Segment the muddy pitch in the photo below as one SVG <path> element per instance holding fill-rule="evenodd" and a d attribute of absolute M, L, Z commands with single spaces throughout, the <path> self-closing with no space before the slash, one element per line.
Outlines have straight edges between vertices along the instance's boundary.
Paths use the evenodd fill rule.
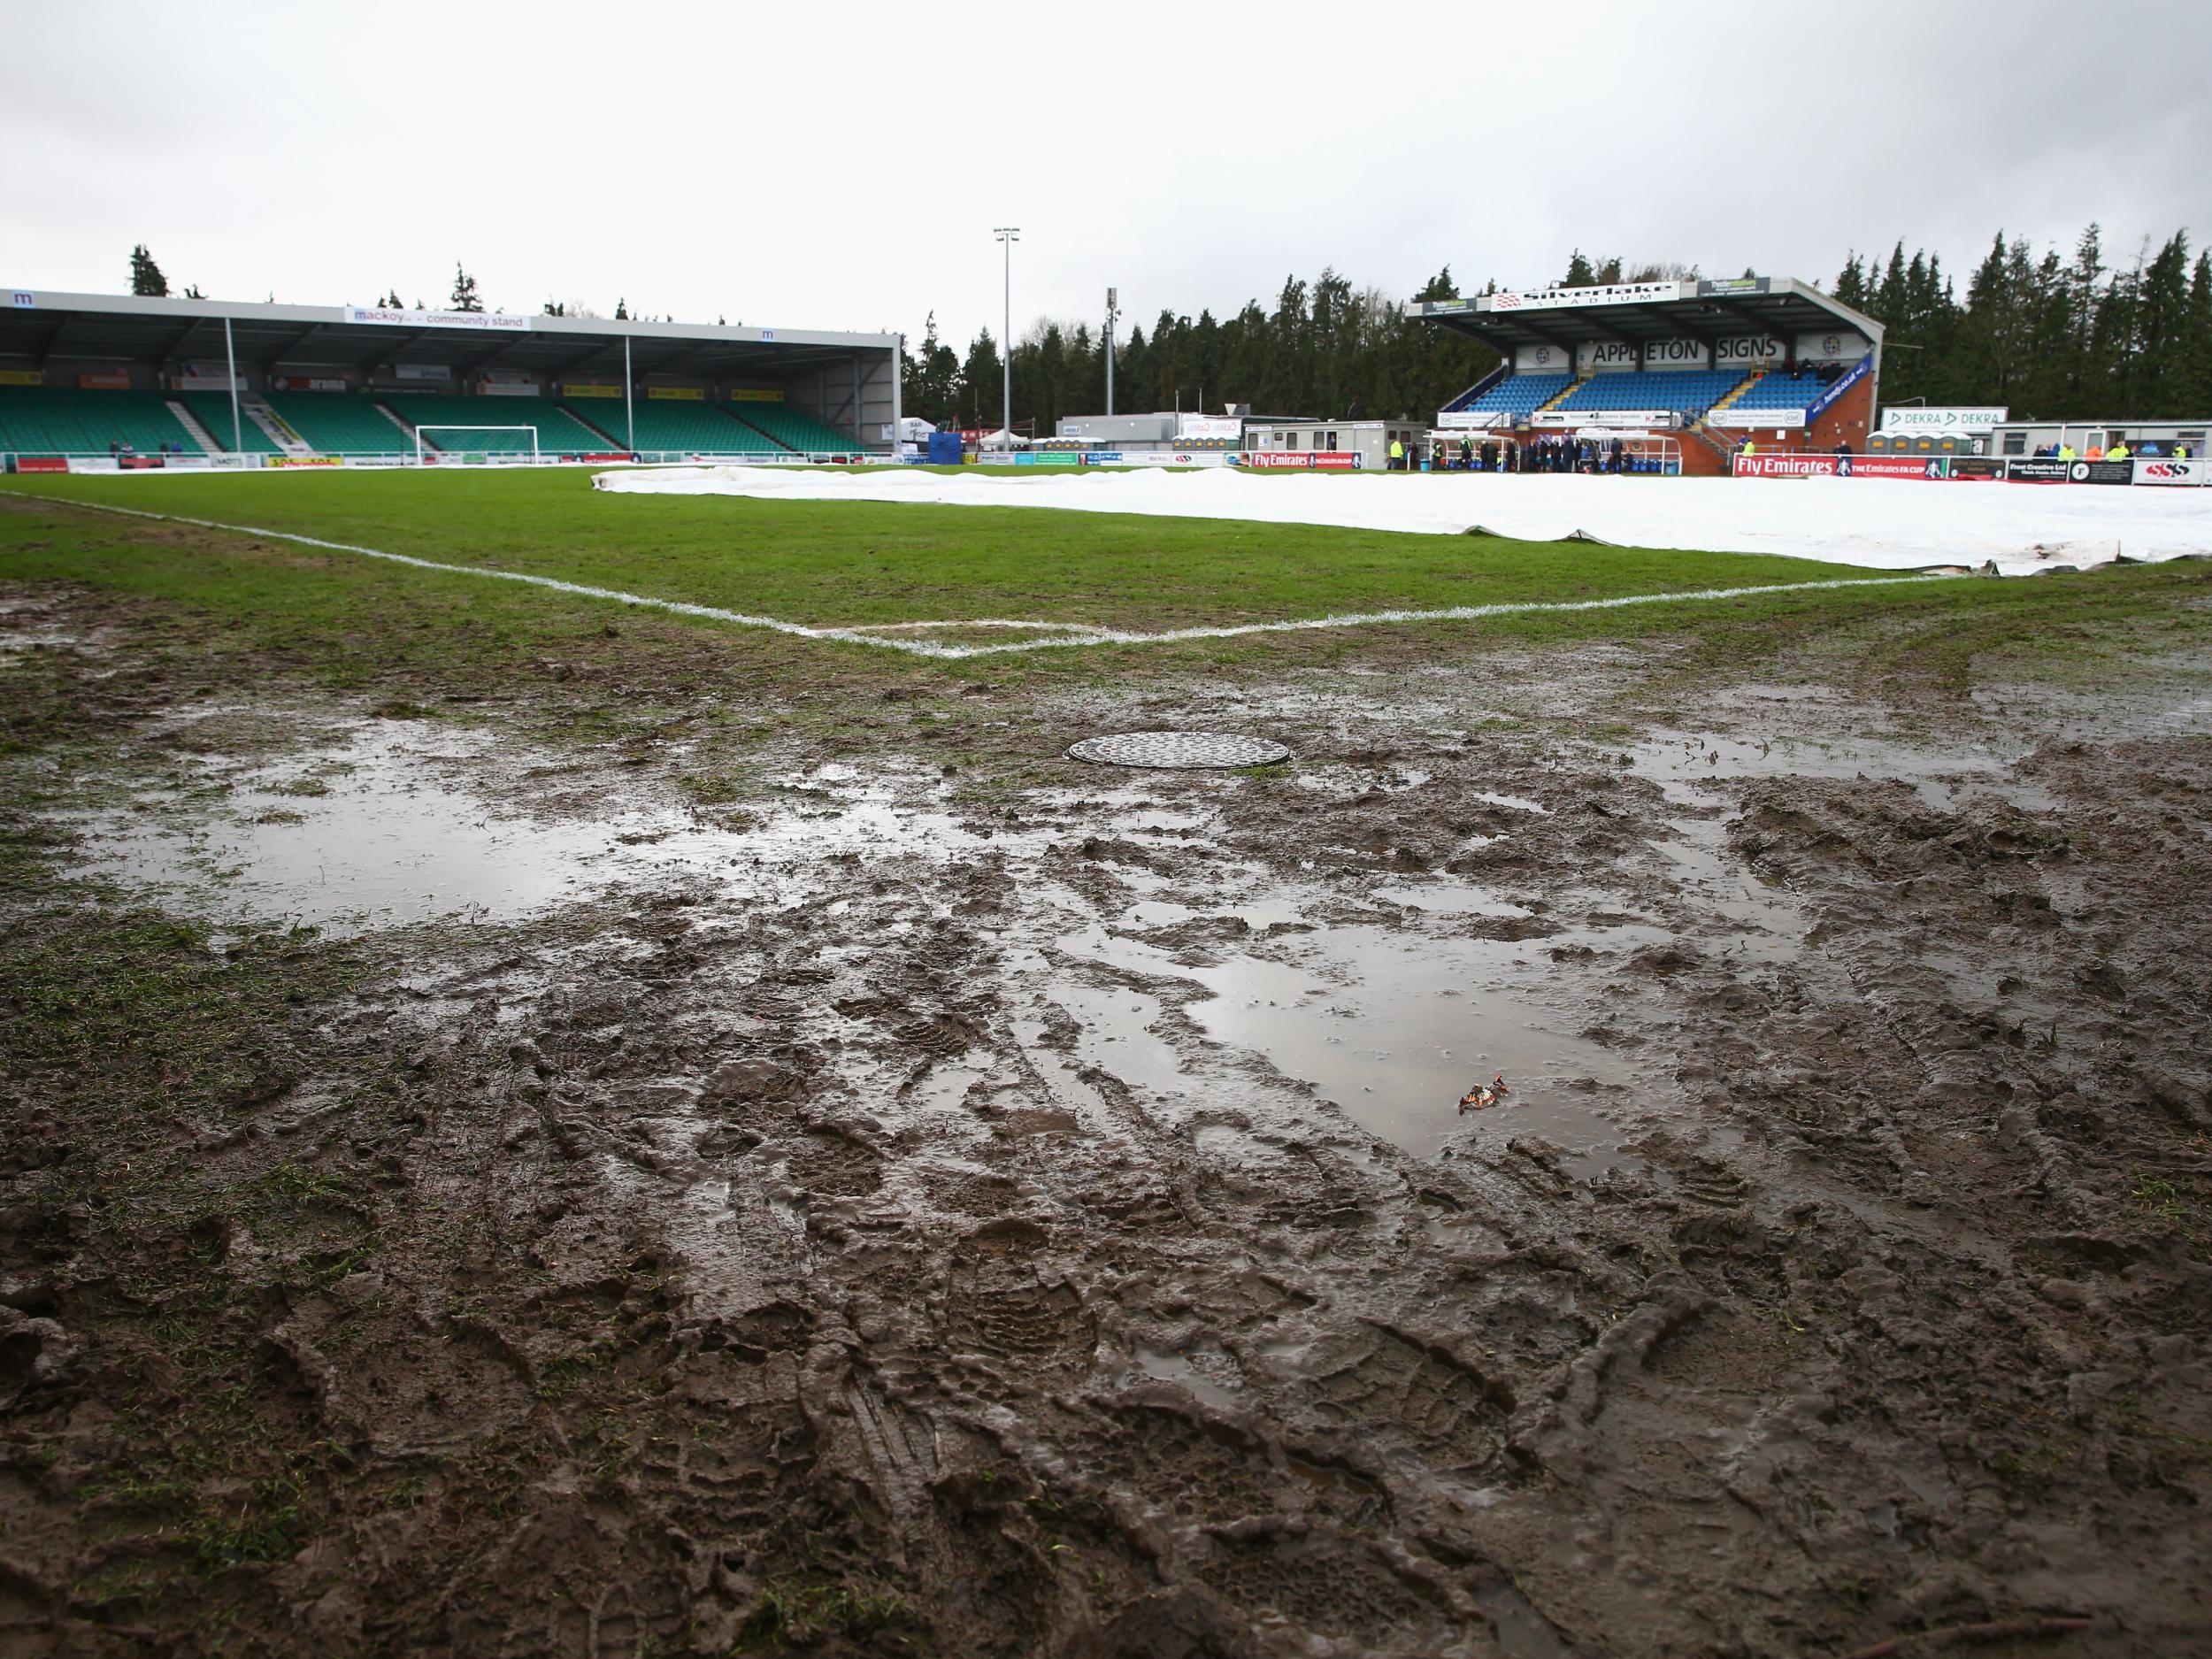
<path fill-rule="evenodd" d="M 1531 713 L 1640 666 L 1500 663 L 1496 675 L 1304 672 L 1244 685 L 999 695 L 997 744 L 1033 757 L 1020 787 L 983 788 L 892 703 L 865 755 L 772 739 L 729 800 L 684 793 L 686 757 L 554 744 L 496 708 L 442 718 L 273 684 L 188 687 L 131 674 L 125 619 L 81 594 L 16 595 L 5 642 L 77 715 L 10 756 L 0 1215 L 0 1653 L 1757 1655 L 1947 1649 L 2107 1655 L 2204 1652 L 2212 1471 L 2211 709 L 2200 695 L 1899 710 L 1816 685 L 1712 687 L 1693 706 L 1603 735 Z M 1279 738 L 1294 761 L 1256 773 L 1118 773 L 1056 758 L 1089 733 L 1180 724 Z"/>

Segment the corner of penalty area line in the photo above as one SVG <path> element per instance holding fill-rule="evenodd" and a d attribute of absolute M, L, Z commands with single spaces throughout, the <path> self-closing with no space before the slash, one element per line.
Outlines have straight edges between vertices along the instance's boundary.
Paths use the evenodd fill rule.
<path fill-rule="evenodd" d="M 35 500 L 143 519 L 158 519 L 398 565 L 439 574 L 531 586 L 591 599 L 749 628 L 767 630 L 827 644 L 847 644 L 943 661 L 1078 649 L 1120 648 L 1401 624 L 1485 620 L 1509 616 L 1746 600 L 1755 597 L 1948 581 L 1956 577 L 1995 572 L 1993 563 L 1972 572 L 1959 566 L 1695 590 L 1638 594 L 1564 601 L 1532 600 L 1464 607 L 1339 614 L 1310 618 L 1194 626 L 1139 634 L 1055 622 L 994 618 L 984 623 L 924 622 L 899 625 L 904 632 L 981 626 L 1036 631 L 1039 636 L 1001 642 L 954 642 L 871 633 L 864 628 L 826 627 L 490 566 L 455 564 L 274 529 L 37 494 Z"/>

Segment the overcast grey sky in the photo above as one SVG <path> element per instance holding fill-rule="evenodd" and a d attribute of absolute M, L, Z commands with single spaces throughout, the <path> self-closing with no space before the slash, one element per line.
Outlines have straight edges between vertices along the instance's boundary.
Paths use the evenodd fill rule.
<path fill-rule="evenodd" d="M 1402 296 L 1446 263 L 1465 284 L 1555 280 L 1571 249 L 1830 280 L 1847 251 L 1928 245 L 1963 280 L 1997 228 L 2065 246 L 2093 218 L 2116 258 L 2180 227 L 2212 238 L 2212 4 L 1875 5 L 1803 9 L 1582 4 L 1015 6 L 456 4 L 258 6 L 0 0 L 10 71 L 0 110 L 0 282 L 69 290 L 123 291 L 131 244 L 146 242 L 173 283 L 240 300 L 444 302 L 459 258 L 497 308 L 535 311 L 548 297 L 705 321 L 909 332 L 933 309 L 949 341 L 999 323 L 1001 267 L 993 227 L 1015 224 L 1015 332 L 1041 314 L 1095 319 L 1108 284 L 1146 326 L 1160 309 L 1232 311 L 1325 265 Z"/>

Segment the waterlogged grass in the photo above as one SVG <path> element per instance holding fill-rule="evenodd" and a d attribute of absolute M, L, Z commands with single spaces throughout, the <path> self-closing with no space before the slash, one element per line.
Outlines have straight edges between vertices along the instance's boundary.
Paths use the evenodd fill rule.
<path fill-rule="evenodd" d="M 96 502 L 273 529 L 455 563 L 488 565 L 822 626 L 1008 617 L 1152 628 L 1321 616 L 1333 611 L 1437 608 L 1855 577 L 1865 572 L 1778 557 L 1603 548 L 1228 521 L 879 503 L 802 503 L 710 497 L 657 497 L 596 491 L 582 472 L 515 471 L 459 473 L 364 472 L 298 477 L 13 479 L 7 488 L 54 499 Z"/>
<path fill-rule="evenodd" d="M 1751 670 L 1785 651 L 1826 650 L 1836 669 L 1962 687 L 1987 657 L 2031 676 L 2044 661 L 2096 664 L 2117 650 L 2187 645 L 2206 636 L 2212 573 L 2196 562 L 2008 581 L 1867 582 L 1877 573 L 1780 557 L 1543 543 L 1233 522 L 910 504 L 635 496 L 594 491 L 581 472 L 522 471 L 9 480 L 0 488 L 0 580 L 73 581 L 190 608 L 190 624 L 172 635 L 193 653 L 242 653 L 342 689 L 428 674 L 446 695 L 515 676 L 633 672 L 664 690 L 713 685 L 716 673 L 846 678 L 1108 677 L 1239 665 L 1325 664 L 1374 657 L 1458 664 L 1477 673 L 1490 641 L 1540 649 L 1598 641 L 1664 641 L 1694 674 Z M 1855 588 L 1135 647 L 1088 648 L 936 665 L 860 646 L 809 641 L 526 586 L 403 566 L 256 536 L 40 509 L 46 503 L 103 503 L 181 514 L 822 626 L 1010 617 L 1154 631 L 1377 611 L 1554 603 L 1832 579 L 1866 584 Z M 399 696 L 384 711 L 414 717 L 434 706 Z"/>

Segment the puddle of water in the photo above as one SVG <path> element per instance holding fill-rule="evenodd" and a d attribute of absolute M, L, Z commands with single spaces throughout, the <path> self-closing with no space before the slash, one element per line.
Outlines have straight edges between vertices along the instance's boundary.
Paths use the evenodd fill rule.
<path fill-rule="evenodd" d="M 1541 803 L 1528 798 L 1491 791 L 1474 791 L 1474 798 L 1501 807 L 1541 815 L 1548 815 L 1550 810 Z"/>
<path fill-rule="evenodd" d="M 1911 785 L 1930 808 L 1948 811 L 1967 794 L 1993 793 L 2028 810 L 2049 810 L 2056 803 L 2039 785 L 2013 777 L 2004 757 L 1984 749 L 1924 748 L 1873 737 L 1822 741 L 1785 738 L 1754 741 L 1724 737 L 1685 735 L 1629 747 L 1634 771 L 1659 784 L 1668 799 L 1681 804 L 1717 804 L 1712 796 L 1691 787 L 1697 780 L 1710 779 L 1730 783 L 1778 777 L 1800 777 L 1834 780 L 1900 781 Z"/>
<path fill-rule="evenodd" d="M 1469 1137 L 1486 1143 L 1534 1132 L 1605 1164 L 1617 1163 L 1617 1127 L 1559 1094 L 1558 1085 L 1577 1079 L 1630 1082 L 1621 1061 L 1605 1048 L 1561 1030 L 1567 1019 L 1546 1005 L 1538 981 L 1549 965 L 1522 957 L 1523 946 L 1503 941 L 1432 939 L 1364 926 L 1325 928 L 1279 941 L 1279 958 L 1234 952 L 1211 966 L 1187 967 L 1153 948 L 1092 926 L 1061 939 L 1067 954 L 1141 974 L 1192 979 L 1211 993 L 1185 1010 L 1216 1042 L 1263 1056 L 1283 1076 L 1308 1084 L 1360 1125 L 1422 1158 Z M 1502 1071 L 1515 1091 L 1500 1107 L 1462 1116 L 1456 1102 L 1468 1087 Z"/>
<path fill-rule="evenodd" d="M 1151 1094 L 1169 1098 L 1187 1093 L 1190 1086 L 1175 1049 L 1148 1028 L 1161 1017 L 1157 999 L 1121 988 L 1101 988 L 1063 979 L 1053 980 L 1047 994 L 1083 1025 L 1076 1048 L 1081 1059 Z"/>
<path fill-rule="evenodd" d="M 1731 923 L 1732 950 L 1749 960 L 1770 963 L 1796 961 L 1810 923 L 1799 899 L 1778 884 L 1752 872 L 1726 843 L 1724 823 L 1715 819 L 1670 820 L 1678 840 L 1653 841 L 1653 848 L 1675 866 L 1686 902 L 1694 908 Z"/>
<path fill-rule="evenodd" d="M 975 827 L 949 812 L 895 805 L 888 783 L 846 798 L 808 785 L 805 806 L 757 826 L 725 828 L 671 808 L 596 818 L 559 819 L 529 815 L 475 793 L 470 773 L 488 757 L 492 741 L 481 734 L 378 721 L 313 756 L 292 756 L 219 774 L 225 792 L 211 804 L 206 778 L 126 809 L 71 815 L 84 837 L 85 872 L 151 890 L 195 909 L 266 923 L 313 925 L 336 935 L 428 920 L 506 921 L 621 884 L 680 873 L 718 879 L 766 903 L 788 903 L 817 889 L 823 860 L 949 859 L 1042 845 L 1041 831 L 1017 834 Z"/>
<path fill-rule="evenodd" d="M 1232 1411 L 1238 1406 L 1240 1379 L 1236 1377 L 1234 1363 L 1217 1350 L 1195 1348 L 1179 1352 L 1159 1350 L 1140 1346 L 1134 1355 L 1136 1368 L 1149 1379 L 1179 1386 L 1199 1402 L 1219 1411 Z"/>
<path fill-rule="evenodd" d="M 1773 963 L 1798 960 L 1809 922 L 1801 905 L 1787 890 L 1753 873 L 1727 843 L 1727 820 L 1701 814 L 1729 803 L 1726 793 L 1701 787 L 1708 780 L 1728 784 L 1784 777 L 1909 783 L 1931 810 L 1953 810 L 1970 794 L 1993 793 L 2027 810 L 2047 810 L 2056 803 L 2039 785 L 2014 777 L 2001 757 L 1983 749 L 1924 749 L 1872 737 L 1820 742 L 1790 739 L 1749 741 L 1724 737 L 1686 735 L 1634 745 L 1626 750 L 1635 772 L 1656 783 L 1669 803 L 1702 811 L 1666 821 L 1673 838 L 1650 843 L 1676 869 L 1685 901 L 1691 908 L 1727 923 L 1736 953 L 1748 960 Z"/>
<path fill-rule="evenodd" d="M 1143 900 L 1131 906 L 1124 914 L 1123 926 L 1146 929 L 1160 928 L 1202 918 L 1240 918 L 1255 932 L 1263 932 L 1273 926 L 1302 922 L 1302 907 L 1290 902 L 1271 902 L 1263 901 L 1217 904 L 1202 909 L 1164 900 Z"/>
<path fill-rule="evenodd" d="M 12 654 L 43 649 L 58 649 L 81 643 L 81 635 L 58 627 L 33 626 L 0 629 L 0 654 Z"/>
<path fill-rule="evenodd" d="M 1479 916 L 1506 918 L 1525 918 L 1532 913 L 1525 906 L 1503 900 L 1481 888 L 1454 884 L 1437 884 L 1432 886 L 1379 887 L 1371 891 L 1371 896 L 1379 902 L 1413 910 L 1449 916 Z"/>
<path fill-rule="evenodd" d="M 2212 731 L 2212 696 L 2191 699 L 2163 711 L 2159 718 L 2159 723 L 2163 728 L 2185 733 Z"/>

